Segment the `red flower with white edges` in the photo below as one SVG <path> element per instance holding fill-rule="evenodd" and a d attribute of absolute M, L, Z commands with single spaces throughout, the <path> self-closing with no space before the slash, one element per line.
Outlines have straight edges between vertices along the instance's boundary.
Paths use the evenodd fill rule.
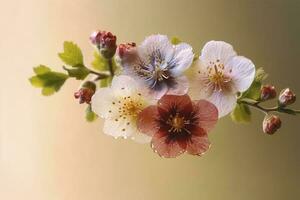
<path fill-rule="evenodd" d="M 185 152 L 194 155 L 201 155 L 209 149 L 210 143 L 207 134 L 215 125 L 218 119 L 218 110 L 213 104 L 205 100 L 192 101 L 188 95 L 179 96 L 175 95 L 164 95 L 158 102 L 156 106 L 149 106 L 146 108 L 139 114 L 137 124 L 140 131 L 152 137 L 151 145 L 155 152 L 157 152 L 160 156 L 169 158 L 176 157 Z"/>

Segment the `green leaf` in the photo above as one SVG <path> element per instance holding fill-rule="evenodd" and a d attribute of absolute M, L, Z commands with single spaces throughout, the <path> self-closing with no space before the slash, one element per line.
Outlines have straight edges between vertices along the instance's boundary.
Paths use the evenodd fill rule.
<path fill-rule="evenodd" d="M 64 71 L 65 69 L 68 73 L 69 77 L 73 77 L 77 79 L 78 80 L 84 80 L 90 72 L 85 66 L 81 65 L 76 65 L 75 67 L 71 69 L 64 67 Z"/>
<path fill-rule="evenodd" d="M 68 65 L 73 66 L 79 65 L 79 64 L 83 65 L 83 57 L 82 53 L 80 49 L 75 43 L 66 41 L 64 43 L 64 52 L 58 54 L 62 61 Z"/>
<path fill-rule="evenodd" d="M 258 100 L 260 99 L 262 83 L 262 81 L 266 79 L 268 75 L 267 75 L 263 69 L 264 68 L 260 68 L 256 70 L 256 73 L 255 78 L 253 82 L 247 91 L 246 91 L 242 94 L 241 98 L 247 98 L 251 99 Z"/>
<path fill-rule="evenodd" d="M 43 65 L 40 65 L 34 68 L 33 69 L 35 73 L 39 75 L 42 74 L 43 74 L 52 70 L 48 67 Z"/>
<path fill-rule="evenodd" d="M 108 69 L 108 64 L 107 60 L 102 57 L 98 52 L 94 52 L 94 59 L 92 63 L 91 64 L 93 68 L 99 71 L 107 71 Z"/>
<path fill-rule="evenodd" d="M 35 87 L 42 88 L 42 94 L 46 96 L 52 95 L 55 92 L 59 91 L 59 90 L 64 83 L 68 77 L 69 76 L 63 73 L 51 71 L 51 69 L 45 66 L 39 66 L 35 68 L 34 69 L 34 73 L 35 71 L 36 75 L 31 77 L 29 80 L 31 84 Z"/>
<path fill-rule="evenodd" d="M 29 80 L 32 85 L 33 86 L 39 88 L 41 88 L 43 86 L 43 82 L 39 77 L 35 76 L 34 76 L 29 79 Z"/>
<path fill-rule="evenodd" d="M 250 107 L 244 104 L 237 104 L 234 110 L 232 111 L 231 116 L 232 120 L 238 123 L 246 123 L 251 121 L 251 112 L 249 108 Z"/>
<path fill-rule="evenodd" d="M 42 89 L 42 94 L 45 96 L 49 96 L 55 93 L 55 89 L 50 87 L 46 87 Z"/>
<path fill-rule="evenodd" d="M 174 45 L 176 45 L 182 42 L 179 38 L 175 37 L 172 37 L 171 39 L 171 43 Z"/>
<path fill-rule="evenodd" d="M 92 110 L 90 104 L 86 109 L 86 113 L 85 117 L 88 122 L 92 122 L 96 120 L 98 117 Z"/>

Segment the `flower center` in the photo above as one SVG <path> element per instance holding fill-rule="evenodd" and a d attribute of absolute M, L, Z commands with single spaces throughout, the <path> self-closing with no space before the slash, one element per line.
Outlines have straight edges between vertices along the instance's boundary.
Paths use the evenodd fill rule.
<path fill-rule="evenodd" d="M 169 78 L 169 74 L 168 74 L 167 70 L 164 70 L 159 67 L 161 66 L 155 66 L 155 70 L 153 72 L 153 78 L 158 81 L 164 81 L 162 80 L 167 79 Z"/>
<path fill-rule="evenodd" d="M 186 121 L 184 117 L 180 116 L 179 113 L 175 113 L 177 114 L 174 116 L 171 115 L 167 122 L 171 127 L 169 130 L 169 132 L 177 133 L 183 131 L 181 130 L 186 128 L 184 128 L 185 126 L 188 122 L 189 121 Z"/>
<path fill-rule="evenodd" d="M 219 59 L 215 62 L 211 62 L 210 64 L 212 65 L 208 66 L 208 78 L 209 82 L 208 85 L 212 85 L 213 89 L 216 91 L 221 91 L 225 89 L 226 89 L 227 85 L 231 80 L 231 78 L 230 78 L 224 74 L 224 64 L 220 63 Z M 231 69 L 230 72 L 231 74 Z"/>

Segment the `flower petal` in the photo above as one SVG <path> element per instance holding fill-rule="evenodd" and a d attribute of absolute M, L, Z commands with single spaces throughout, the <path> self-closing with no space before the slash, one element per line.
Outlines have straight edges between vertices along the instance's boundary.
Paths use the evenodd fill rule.
<path fill-rule="evenodd" d="M 189 96 L 187 95 L 178 96 L 176 95 L 164 95 L 158 102 L 158 110 L 161 116 L 167 114 L 168 114 L 174 110 L 177 112 L 185 114 L 189 114 L 193 111 L 193 107 L 192 102 Z"/>
<path fill-rule="evenodd" d="M 200 58 L 204 63 L 205 66 L 209 66 L 210 64 L 210 62 L 215 62 L 218 60 L 225 65 L 232 57 L 237 55 L 232 46 L 232 45 L 222 41 L 208 41 L 204 46 L 202 50 Z"/>
<path fill-rule="evenodd" d="M 194 56 L 192 48 L 189 44 L 185 43 L 181 43 L 177 45 L 175 45 L 175 53 L 173 58 L 169 63 L 170 67 L 171 65 L 170 71 L 173 77 L 176 77 L 182 75 L 184 71 L 190 67 L 193 61 Z"/>
<path fill-rule="evenodd" d="M 157 106 L 150 106 L 146 108 L 138 115 L 137 126 L 138 128 L 141 132 L 150 136 L 152 136 L 158 131 L 159 127 L 159 125 L 156 120 L 158 119 L 159 115 L 158 111 Z"/>
<path fill-rule="evenodd" d="M 158 35 L 152 35 L 147 37 L 138 48 L 138 52 L 141 58 L 143 59 L 143 58 L 147 60 L 149 56 L 153 54 L 153 52 L 158 50 L 162 57 L 167 62 L 171 60 L 174 54 L 174 49 L 167 36 L 166 35 L 162 35 L 156 34 Z"/>
<path fill-rule="evenodd" d="M 219 118 L 220 118 L 228 114 L 234 109 L 236 104 L 237 98 L 235 94 L 225 93 L 224 93 L 220 91 L 214 91 L 211 96 L 206 99 L 207 100 L 214 104 L 217 108 L 218 110 Z"/>
<path fill-rule="evenodd" d="M 176 157 L 185 152 L 185 149 L 184 149 L 182 144 L 181 144 L 175 140 L 169 140 L 168 133 L 167 133 L 163 131 L 159 131 L 153 136 L 152 140 L 151 145 L 155 152 L 157 152 L 160 156 L 168 158 L 172 158 Z"/>
<path fill-rule="evenodd" d="M 187 147 L 186 149 L 187 153 L 191 154 L 192 155 L 202 155 L 209 149 L 210 145 L 210 143 L 207 135 L 203 129 L 199 128 L 200 133 L 201 132 L 204 132 L 204 134 L 199 134 L 202 136 L 196 135 L 192 135 L 190 139 L 187 142 Z"/>
<path fill-rule="evenodd" d="M 128 76 L 124 75 L 119 75 L 121 76 L 116 76 L 113 78 L 111 87 L 115 96 L 129 96 L 133 93 L 137 91 L 138 87 L 138 85 L 136 81 L 132 78 Z"/>
<path fill-rule="evenodd" d="M 103 118 L 107 118 L 109 115 L 110 114 L 109 111 L 111 111 L 114 109 L 112 105 L 112 103 L 114 99 L 114 97 L 110 88 L 101 88 L 96 91 L 96 92 L 92 97 L 91 105 L 92 107 L 93 112 L 94 112 L 99 116 Z"/>
<path fill-rule="evenodd" d="M 194 111 L 198 112 L 197 113 L 198 122 L 198 126 L 202 128 L 207 132 L 209 132 L 215 125 L 218 119 L 218 111 L 217 107 L 213 104 L 205 100 L 201 100 L 197 101 L 194 101 Z"/>
<path fill-rule="evenodd" d="M 235 85 L 236 89 L 241 92 L 243 92 L 247 90 L 249 88 L 253 81 L 255 76 L 255 67 L 251 60 L 242 56 L 235 56 L 229 61 L 228 66 L 231 67 L 231 74 L 232 80 Z"/>
<path fill-rule="evenodd" d="M 188 91 L 189 86 L 189 82 L 187 78 L 184 76 L 179 76 L 181 77 L 177 77 L 175 81 L 177 81 L 174 83 L 176 84 L 169 88 L 169 89 L 167 93 L 169 95 L 185 95 Z"/>
<path fill-rule="evenodd" d="M 136 124 L 130 121 L 123 120 L 122 118 L 114 119 L 106 119 L 104 123 L 103 132 L 108 135 L 110 135 L 117 138 L 118 137 L 122 137 L 126 138 L 138 132 L 136 125 Z"/>

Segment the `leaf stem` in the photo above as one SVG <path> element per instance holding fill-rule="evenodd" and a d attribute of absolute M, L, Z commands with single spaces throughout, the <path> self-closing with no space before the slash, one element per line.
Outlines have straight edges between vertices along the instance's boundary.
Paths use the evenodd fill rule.
<path fill-rule="evenodd" d="M 110 74 L 113 78 L 114 75 L 114 72 L 112 59 L 108 59 L 108 62 Z"/>
<path fill-rule="evenodd" d="M 238 103 L 244 104 L 250 106 L 267 114 L 270 112 L 274 112 L 283 113 L 294 115 L 296 114 L 300 114 L 300 110 L 296 110 L 290 109 L 283 107 L 279 106 L 267 108 L 260 105 L 258 104 L 261 102 L 255 101 L 248 101 L 245 99 L 242 99 L 238 100 Z"/>

